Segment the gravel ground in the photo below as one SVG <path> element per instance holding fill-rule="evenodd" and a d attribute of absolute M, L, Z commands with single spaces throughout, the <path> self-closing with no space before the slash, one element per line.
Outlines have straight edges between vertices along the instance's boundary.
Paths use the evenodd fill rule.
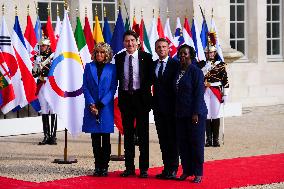
<path fill-rule="evenodd" d="M 92 150 L 90 135 L 82 133 L 79 137 L 73 138 L 68 135 L 68 158 L 74 157 L 78 159 L 78 163 L 66 165 L 60 165 L 51 163 L 54 159 L 63 158 L 64 142 L 64 132 L 58 132 L 58 145 L 50 145 L 40 146 L 36 144 L 42 139 L 42 133 L 26 135 L 4 137 L 0 137 L 0 176 L 4 176 L 29 181 L 39 182 L 92 174 L 94 168 Z M 284 153 L 284 105 L 247 108 L 243 109 L 243 116 L 237 117 L 226 118 L 225 123 L 225 145 L 218 148 L 205 148 L 205 160 L 209 161 L 213 160 L 252 156 L 266 154 L 271 154 Z M 150 167 L 162 166 L 161 155 L 157 138 L 156 130 L 154 125 L 150 125 Z M 269 185 L 264 185 L 245 187 L 253 189 L 284 188 L 284 183 L 277 183 Z M 120 170 L 124 170 L 124 162 L 115 162 L 111 161 L 109 171 Z M 117 154 L 117 132 L 111 136 L 112 150 L 112 154 Z M 136 158 L 136 163 L 139 161 Z"/>

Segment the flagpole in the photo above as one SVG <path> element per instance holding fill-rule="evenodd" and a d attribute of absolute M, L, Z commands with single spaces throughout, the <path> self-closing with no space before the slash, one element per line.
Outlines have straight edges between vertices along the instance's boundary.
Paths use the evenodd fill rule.
<path fill-rule="evenodd" d="M 67 154 L 68 149 L 67 140 L 68 142 L 67 137 L 67 128 L 65 128 L 65 138 L 64 153 L 64 158 L 62 159 L 53 159 L 55 160 L 51 163 L 64 164 L 70 164 L 79 162 L 77 160 L 77 159 L 68 157 Z M 66 11 L 68 9 L 67 5 L 67 1 L 65 0 L 64 5 Z M 57 115 L 56 117 L 56 120 L 55 121 L 57 126 Z"/>

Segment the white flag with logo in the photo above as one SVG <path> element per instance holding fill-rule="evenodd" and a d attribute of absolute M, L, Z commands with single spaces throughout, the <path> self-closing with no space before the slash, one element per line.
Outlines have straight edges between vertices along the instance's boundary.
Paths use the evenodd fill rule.
<path fill-rule="evenodd" d="M 85 105 L 82 86 L 83 84 L 83 65 L 80 57 L 71 26 L 68 15 L 69 14 L 65 13 L 63 22 L 62 24 L 62 28 L 52 64 L 50 70 L 44 93 L 47 100 L 50 104 L 51 107 L 63 122 L 64 125 L 73 136 L 77 135 L 81 132 L 82 128 L 84 107 Z"/>

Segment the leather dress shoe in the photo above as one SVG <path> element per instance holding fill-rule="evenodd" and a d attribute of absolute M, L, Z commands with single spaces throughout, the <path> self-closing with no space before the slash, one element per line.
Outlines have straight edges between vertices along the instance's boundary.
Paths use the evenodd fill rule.
<path fill-rule="evenodd" d="M 135 170 L 125 170 L 119 175 L 122 177 L 135 176 L 136 174 L 135 175 Z"/>
<path fill-rule="evenodd" d="M 170 171 L 166 174 L 165 179 L 176 179 L 176 177 L 177 171 Z"/>
<path fill-rule="evenodd" d="M 195 176 L 194 181 L 193 179 L 193 183 L 201 183 L 202 179 L 202 176 Z"/>
<path fill-rule="evenodd" d="M 104 177 L 108 176 L 108 169 L 107 168 L 103 168 L 102 170 L 101 168 L 100 176 Z"/>
<path fill-rule="evenodd" d="M 99 177 L 101 173 L 101 169 L 99 168 L 95 168 L 94 173 L 93 171 L 93 176 Z"/>
<path fill-rule="evenodd" d="M 191 176 L 187 174 L 185 174 L 183 173 L 178 179 L 179 181 L 183 181 L 187 179 L 187 177 Z"/>
<path fill-rule="evenodd" d="M 148 175 L 147 171 L 140 171 L 139 179 L 140 178 L 147 178 L 148 176 Z"/>

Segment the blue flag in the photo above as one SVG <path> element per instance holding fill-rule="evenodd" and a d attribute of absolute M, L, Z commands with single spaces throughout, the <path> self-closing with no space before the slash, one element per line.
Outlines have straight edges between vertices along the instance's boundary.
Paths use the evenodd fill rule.
<path fill-rule="evenodd" d="M 201 40 L 203 48 L 204 49 L 205 49 L 208 43 L 208 36 L 207 38 L 208 34 L 208 28 L 206 22 L 206 21 L 207 20 L 203 19 L 202 27 L 200 35 Z"/>
<path fill-rule="evenodd" d="M 113 52 L 113 54 L 116 54 L 124 48 L 123 43 L 123 35 L 125 31 L 124 25 L 121 13 L 121 10 L 119 9 L 118 17 L 116 22 L 114 30 L 112 39 L 111 40 L 111 45 Z"/>
<path fill-rule="evenodd" d="M 104 18 L 104 22 L 103 33 L 104 41 L 109 44 L 111 43 L 112 34 L 110 28 L 107 17 Z"/>
<path fill-rule="evenodd" d="M 36 35 L 37 41 L 38 42 L 41 40 L 42 36 L 42 32 L 40 20 L 38 15 L 36 22 L 34 30 Z"/>
<path fill-rule="evenodd" d="M 195 25 L 195 21 L 193 18 L 191 31 L 192 33 L 192 37 L 194 44 L 196 53 L 198 60 L 198 61 L 205 60 L 206 60 L 203 47 L 202 46 L 201 40 L 200 38 L 200 34 L 198 29 Z"/>

